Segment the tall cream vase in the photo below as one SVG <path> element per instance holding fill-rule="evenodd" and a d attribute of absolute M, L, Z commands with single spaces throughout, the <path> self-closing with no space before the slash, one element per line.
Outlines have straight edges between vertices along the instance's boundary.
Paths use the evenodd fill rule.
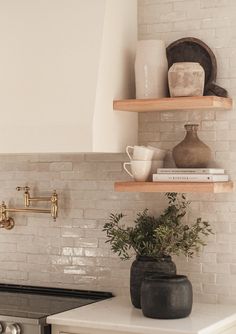
<path fill-rule="evenodd" d="M 142 99 L 159 98 L 167 96 L 167 80 L 168 66 L 164 41 L 160 40 L 141 40 L 137 42 L 137 47 L 135 63 L 135 73 L 136 95 L 136 99 Z"/>

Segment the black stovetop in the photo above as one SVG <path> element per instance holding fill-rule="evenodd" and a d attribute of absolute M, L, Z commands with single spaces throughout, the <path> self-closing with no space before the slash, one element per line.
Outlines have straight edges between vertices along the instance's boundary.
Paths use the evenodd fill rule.
<path fill-rule="evenodd" d="M 62 312 L 112 297 L 112 294 L 108 292 L 103 292 L 67 289 L 51 288 L 27 286 L 16 285 L 0 284 L 0 315 L 32 319 L 38 319 L 44 318 L 50 315 Z"/>

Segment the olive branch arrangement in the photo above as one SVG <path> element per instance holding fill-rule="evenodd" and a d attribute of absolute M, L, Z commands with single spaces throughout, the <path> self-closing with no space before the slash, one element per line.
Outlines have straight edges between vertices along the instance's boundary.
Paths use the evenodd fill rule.
<path fill-rule="evenodd" d="M 195 222 L 190 225 L 186 224 L 183 219 L 187 213 L 190 202 L 186 200 L 185 194 L 167 193 L 165 195 L 168 200 L 168 206 L 158 218 L 148 214 L 148 208 L 142 212 L 137 214 L 133 227 L 127 227 L 119 223 L 124 217 L 123 213 L 115 214 L 110 214 L 109 221 L 105 223 L 103 229 L 106 233 L 107 238 L 107 242 L 111 244 L 111 250 L 119 256 L 123 261 L 131 258 L 133 252 L 141 256 L 147 256 L 155 258 L 163 257 L 171 255 L 178 255 L 182 254 L 191 258 L 194 254 L 199 252 L 200 248 L 206 244 L 204 238 L 213 233 L 209 223 L 201 218 L 197 218 Z"/>

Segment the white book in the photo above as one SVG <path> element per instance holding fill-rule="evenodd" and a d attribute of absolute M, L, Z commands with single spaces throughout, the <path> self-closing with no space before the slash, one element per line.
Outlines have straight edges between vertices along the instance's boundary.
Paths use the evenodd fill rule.
<path fill-rule="evenodd" d="M 191 174 L 224 174 L 225 170 L 221 168 L 158 168 L 157 171 L 157 173 L 161 173 L 168 174 L 168 173 L 175 174 L 186 174 L 184 173 Z"/>
<path fill-rule="evenodd" d="M 205 174 L 153 174 L 153 181 L 156 182 L 222 182 L 227 181 L 229 180 L 229 176 L 224 174 L 225 175 Z"/>

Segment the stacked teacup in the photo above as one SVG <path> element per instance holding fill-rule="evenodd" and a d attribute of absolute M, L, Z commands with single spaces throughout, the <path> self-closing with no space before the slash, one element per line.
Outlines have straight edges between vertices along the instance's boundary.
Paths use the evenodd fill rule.
<path fill-rule="evenodd" d="M 152 179 L 152 174 L 156 172 L 157 168 L 163 167 L 163 160 L 165 155 L 165 151 L 151 146 L 126 146 L 126 152 L 131 162 L 125 162 L 123 165 L 125 171 L 136 181 L 147 181 Z M 129 171 L 128 166 L 131 166 Z"/>

